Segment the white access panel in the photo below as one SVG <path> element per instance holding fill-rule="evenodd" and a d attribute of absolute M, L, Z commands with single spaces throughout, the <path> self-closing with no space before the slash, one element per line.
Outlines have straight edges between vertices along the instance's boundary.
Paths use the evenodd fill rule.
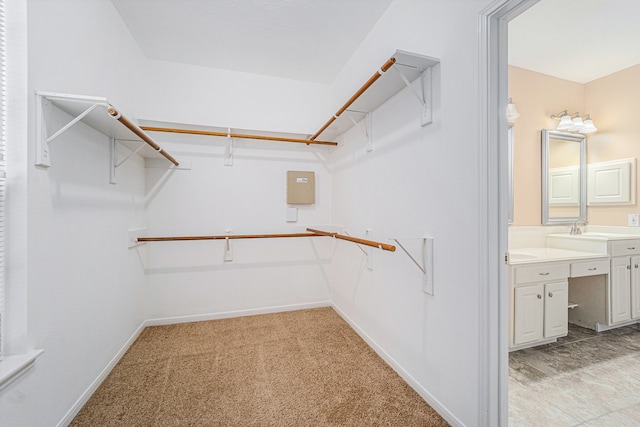
<path fill-rule="evenodd" d="M 604 204 L 617 205 L 626 205 L 635 203 L 635 180 L 636 159 L 632 158 L 606 162 L 588 164 L 588 172 L 587 189 L 588 195 L 587 199 L 588 205 L 600 205 Z"/>

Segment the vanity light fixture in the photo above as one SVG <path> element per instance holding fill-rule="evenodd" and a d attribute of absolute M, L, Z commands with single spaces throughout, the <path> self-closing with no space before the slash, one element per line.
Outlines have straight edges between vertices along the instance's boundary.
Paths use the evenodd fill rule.
<path fill-rule="evenodd" d="M 556 130 L 569 130 L 573 125 L 572 119 L 567 110 L 565 110 L 555 115 L 551 115 L 550 118 L 560 120 L 560 122 L 556 128 Z"/>
<path fill-rule="evenodd" d="M 508 102 L 507 111 L 507 117 L 508 121 L 512 121 L 519 117 L 520 115 L 517 110 L 515 105 L 512 100 L 512 98 L 509 98 Z"/>
<path fill-rule="evenodd" d="M 568 130 L 573 131 L 578 131 L 578 132 L 584 128 L 584 123 L 578 112 L 576 112 L 572 117 L 572 125 L 570 129 Z"/>
<path fill-rule="evenodd" d="M 584 126 L 582 130 L 579 132 L 584 133 L 591 133 L 597 131 L 597 129 L 589 115 L 586 115 L 584 121 Z"/>
<path fill-rule="evenodd" d="M 549 117 L 553 119 L 561 121 L 556 128 L 556 130 L 563 131 L 569 131 L 583 133 L 591 133 L 597 130 L 589 114 L 583 117 L 578 112 L 571 114 L 569 114 L 567 109 L 557 114 Z"/>

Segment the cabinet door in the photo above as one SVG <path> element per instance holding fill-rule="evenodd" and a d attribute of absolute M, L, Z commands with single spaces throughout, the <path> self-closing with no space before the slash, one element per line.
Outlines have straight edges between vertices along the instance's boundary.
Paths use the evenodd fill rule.
<path fill-rule="evenodd" d="M 568 334 L 568 281 L 558 282 L 545 284 L 544 289 L 544 337 L 547 338 L 561 336 Z"/>
<path fill-rule="evenodd" d="M 631 315 L 634 320 L 640 318 L 640 256 L 635 256 L 631 258 L 631 287 L 630 291 L 631 295 Z"/>
<path fill-rule="evenodd" d="M 610 284 L 610 311 L 611 323 L 616 323 L 629 320 L 631 319 L 630 306 L 630 300 L 631 260 L 629 257 L 620 257 L 611 259 Z"/>
<path fill-rule="evenodd" d="M 517 345 L 543 339 L 543 325 L 544 303 L 543 295 L 544 291 L 544 284 L 524 286 L 514 288 L 514 344 Z"/>

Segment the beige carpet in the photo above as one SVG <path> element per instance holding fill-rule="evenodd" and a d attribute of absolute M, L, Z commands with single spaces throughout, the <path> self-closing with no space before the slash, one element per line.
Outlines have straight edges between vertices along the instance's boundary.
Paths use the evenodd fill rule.
<path fill-rule="evenodd" d="M 330 307 L 309 310 L 146 328 L 73 421 L 71 426 L 444 426 L 449 425 L 428 405 L 388 366 L 367 345 Z"/>

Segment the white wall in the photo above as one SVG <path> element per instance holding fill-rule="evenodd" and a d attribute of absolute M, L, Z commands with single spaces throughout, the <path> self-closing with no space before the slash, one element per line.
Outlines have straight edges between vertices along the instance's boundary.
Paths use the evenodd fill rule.
<path fill-rule="evenodd" d="M 230 228 L 234 234 L 291 233 L 305 231 L 306 226 L 331 223 L 331 176 L 329 172 L 327 147 L 299 144 L 234 139 L 233 166 L 224 166 L 225 138 L 155 133 L 154 138 L 180 161 L 191 166 L 191 170 L 179 170 L 167 175 L 162 169 L 148 169 L 146 175 L 148 191 L 146 206 L 148 235 L 222 235 Z M 141 249 L 147 275 L 147 317 L 157 323 L 208 318 L 329 304 L 328 268 L 331 258 L 332 241 L 327 238 L 297 239 L 233 240 L 233 262 L 224 262 L 225 243 L 221 241 L 152 243 Z M 229 128 L 240 134 L 243 129 L 291 133 L 300 138 L 314 133 L 329 116 L 329 87 L 325 85 L 153 60 L 147 61 L 139 119 L 163 123 Z M 297 223 L 286 223 L 286 170 L 314 171 L 316 175 L 316 204 L 300 207 Z"/>
<path fill-rule="evenodd" d="M 123 165 L 118 186 L 109 184 L 109 150 L 107 137 L 83 125 L 78 125 L 51 144 L 52 167 L 48 170 L 34 167 L 34 90 L 105 96 L 126 111 L 132 109 L 135 103 L 134 85 L 140 78 L 141 63 L 144 59 L 109 1 L 31 1 L 27 3 L 28 10 L 29 112 L 28 140 L 9 140 L 9 150 L 19 152 L 28 148 L 29 161 L 13 165 L 24 169 L 11 171 L 10 178 L 28 176 L 26 186 L 11 186 L 12 197 L 26 197 L 26 229 L 21 235 L 28 244 L 23 254 L 10 253 L 8 268 L 25 265 L 24 282 L 11 284 L 27 288 L 26 310 L 28 329 L 28 347 L 45 349 L 32 370 L 0 392 L 0 425 L 52 426 L 60 421 L 136 331 L 144 320 L 143 282 L 144 271 L 135 252 L 127 249 L 127 228 L 144 223 L 144 169 L 140 158 Z M 59 115 L 48 123 L 59 127 L 65 122 Z M 9 233 L 16 231 L 10 223 Z"/>
<path fill-rule="evenodd" d="M 230 229 L 234 234 L 304 233 L 305 226 L 330 223 L 331 201 L 331 178 L 326 164 L 321 159 L 327 156 L 327 150 L 281 143 L 234 141 L 233 166 L 224 166 L 224 138 L 192 136 L 158 135 L 160 142 L 183 163 L 191 166 L 190 170 L 178 170 L 168 175 L 161 169 L 147 169 L 148 200 L 147 198 L 148 236 L 223 235 Z M 332 241 L 328 238 L 283 238 L 285 239 L 232 240 L 233 261 L 224 262 L 226 242 L 222 241 L 174 242 L 149 243 L 142 250 L 147 275 L 147 318 L 159 319 L 183 317 L 187 320 L 219 317 L 230 312 L 265 311 L 278 311 L 288 306 L 301 308 L 310 304 L 328 304 L 328 266 L 331 261 Z M 316 178 L 316 204 L 298 206 L 298 223 L 286 223 L 286 170 L 314 171 Z"/>
<path fill-rule="evenodd" d="M 331 92 L 330 87 L 326 85 L 225 70 L 208 68 L 154 60 L 146 62 L 143 91 L 140 100 L 144 106 L 141 110 L 141 119 L 148 119 L 170 122 L 266 131 L 306 134 L 312 135 L 334 113 L 328 108 Z"/>
<path fill-rule="evenodd" d="M 449 422 L 470 425 L 478 424 L 479 350 L 478 334 L 479 310 L 479 270 L 477 249 L 479 244 L 478 81 L 478 13 L 487 1 L 395 1 L 340 75 L 336 88 L 349 87 L 352 74 L 364 74 L 363 69 L 375 70 L 397 48 L 442 59 L 434 71 L 434 123 L 422 129 L 419 124 L 420 107 L 413 95 L 406 89 L 374 112 L 374 151 L 367 154 L 362 136 L 355 132 L 345 135 L 344 145 L 333 154 L 333 221 L 344 225 L 355 234 L 362 235 L 365 228 L 372 228 L 376 238 L 433 236 L 434 240 L 435 297 L 421 292 L 421 273 L 399 248 L 394 254 L 376 251 L 373 272 L 362 266 L 359 250 L 349 245 L 339 245 L 334 258 L 331 284 L 332 298 L 335 306 L 380 348 L 431 403 L 448 413 Z M 413 245 L 416 255 L 420 253 L 413 240 L 402 243 Z"/>

